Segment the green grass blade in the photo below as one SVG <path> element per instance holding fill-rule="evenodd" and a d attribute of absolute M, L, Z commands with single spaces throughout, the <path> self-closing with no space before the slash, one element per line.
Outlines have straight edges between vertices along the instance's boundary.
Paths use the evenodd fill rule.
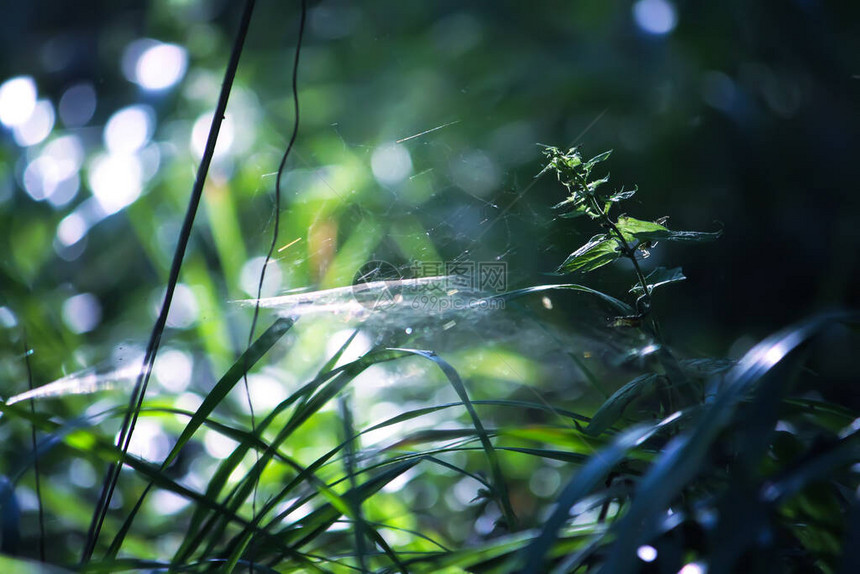
<path fill-rule="evenodd" d="M 305 385 L 284 401 L 259 426 L 256 432 L 261 433 L 275 416 L 289 405 L 297 404 L 296 409 L 250 471 L 227 497 L 229 507 L 233 513 L 237 512 L 251 491 L 254 481 L 273 457 L 275 452 L 291 435 L 298 428 L 333 398 L 359 374 L 372 365 L 404 356 L 403 352 L 387 351 L 371 352 L 357 360 L 319 376 Z M 205 524 L 201 524 L 199 518 L 192 518 L 192 527 L 174 558 L 179 563 L 187 561 L 203 541 L 204 537 L 208 535 L 210 549 L 221 545 L 220 540 L 227 522 L 214 514 Z M 216 478 L 210 481 L 211 496 L 217 496 L 250 445 L 243 441 L 221 467 Z M 289 485 L 265 504 L 254 521 L 259 523 L 273 507 L 286 497 L 297 484 L 292 480 Z M 300 476 L 307 478 L 301 471 Z"/>
<path fill-rule="evenodd" d="M 413 354 L 427 359 L 435 363 L 447 378 L 458 395 L 467 411 L 478 434 L 487 457 L 493 478 L 493 490 L 509 529 L 514 530 L 517 524 L 517 519 L 511 504 L 503 474 L 493 445 L 470 399 L 463 383 L 456 370 L 448 363 L 433 352 L 413 349 L 393 349 Z"/>
<path fill-rule="evenodd" d="M 638 493 L 628 512 L 617 524 L 617 540 L 601 572 L 617 574 L 633 572 L 637 565 L 636 549 L 650 538 L 658 518 L 688 482 L 696 476 L 703 467 L 704 461 L 719 433 L 731 423 L 737 404 L 758 386 L 759 382 L 782 360 L 801 345 L 836 321 L 857 322 L 860 318 L 857 314 L 819 315 L 769 337 L 757 345 L 728 373 L 725 386 L 704 412 L 697 424 L 691 431 L 677 437 L 665 447 L 664 452 L 641 479 Z"/>
<path fill-rule="evenodd" d="M 247 349 L 216 384 L 208 394 L 182 432 L 170 452 L 165 458 L 161 466 L 162 470 L 167 468 L 176 458 L 182 449 L 205 422 L 217 406 L 222 402 L 232 389 L 246 374 L 294 324 L 294 320 L 286 318 L 279 318 L 251 345 Z M 150 488 L 148 487 L 142 492 L 140 499 L 126 518 L 124 523 L 109 546 L 108 558 L 114 558 L 121 547 L 124 538 L 130 529 L 140 507 Z"/>
<path fill-rule="evenodd" d="M 591 436 L 598 436 L 608 429 L 622 416 L 624 411 L 633 400 L 652 393 L 656 384 L 661 376 L 653 373 L 648 373 L 632 380 L 620 388 L 604 402 L 595 414 L 584 431 Z"/>
<path fill-rule="evenodd" d="M 602 483 L 607 475 L 633 450 L 654 434 L 662 427 L 672 423 L 677 417 L 673 416 L 655 425 L 641 425 L 630 429 L 617 436 L 610 445 L 591 456 L 587 462 L 566 485 L 557 499 L 555 510 L 545 522 L 540 534 L 530 543 L 523 556 L 523 574 L 541 574 L 545 571 L 545 559 L 550 552 L 558 537 L 558 533 L 569 517 L 570 508 L 577 502 L 587 496 Z"/>

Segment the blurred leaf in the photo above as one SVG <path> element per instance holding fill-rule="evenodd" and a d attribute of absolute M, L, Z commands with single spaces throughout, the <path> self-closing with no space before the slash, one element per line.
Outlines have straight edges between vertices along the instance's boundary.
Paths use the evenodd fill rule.
<path fill-rule="evenodd" d="M 640 445 L 662 427 L 675 421 L 677 417 L 673 416 L 656 424 L 640 425 L 629 429 L 618 435 L 609 446 L 594 453 L 563 489 L 557 500 L 555 508 L 550 516 L 545 520 L 540 532 L 524 551 L 522 558 L 524 564 L 522 569 L 517 571 L 523 574 L 542 574 L 546 572 L 545 559 L 558 537 L 559 531 L 570 517 L 570 510 L 575 503 L 592 493 L 604 480 L 607 475 L 627 456 L 628 452 Z"/>
<path fill-rule="evenodd" d="M 857 322 L 860 318 L 857 314 L 830 314 L 816 316 L 773 335 L 758 344 L 728 373 L 725 385 L 716 397 L 709 403 L 694 427 L 673 439 L 664 447 L 660 456 L 640 480 L 637 494 L 628 511 L 614 526 L 616 540 L 606 562 L 600 571 L 606 573 L 629 573 L 635 571 L 637 562 L 636 549 L 651 538 L 659 518 L 688 483 L 706 466 L 705 461 L 715 440 L 732 421 L 738 405 L 778 363 L 808 339 L 820 333 L 836 321 Z"/>
<path fill-rule="evenodd" d="M 598 436 L 615 423 L 622 415 L 625 409 L 633 400 L 652 393 L 655 385 L 660 379 L 660 375 L 649 373 L 636 378 L 629 382 L 619 389 L 607 400 L 600 407 L 585 430 L 588 435 Z"/>
<path fill-rule="evenodd" d="M 0 570 L 5 574 L 70 574 L 72 571 L 42 563 L 23 559 L 0 555 Z"/>
<path fill-rule="evenodd" d="M 7 554 L 18 554 L 21 537 L 21 510 L 14 489 L 14 485 L 4 476 L 0 476 L 0 551 Z"/>

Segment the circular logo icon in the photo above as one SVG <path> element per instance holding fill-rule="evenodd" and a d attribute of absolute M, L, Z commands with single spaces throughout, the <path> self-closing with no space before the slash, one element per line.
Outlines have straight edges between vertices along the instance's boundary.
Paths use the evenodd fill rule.
<path fill-rule="evenodd" d="M 402 276 L 395 266 L 385 261 L 375 260 L 365 263 L 356 273 L 353 280 L 352 292 L 355 299 L 363 306 L 372 310 L 386 309 L 396 304 L 401 299 L 401 284 Z"/>

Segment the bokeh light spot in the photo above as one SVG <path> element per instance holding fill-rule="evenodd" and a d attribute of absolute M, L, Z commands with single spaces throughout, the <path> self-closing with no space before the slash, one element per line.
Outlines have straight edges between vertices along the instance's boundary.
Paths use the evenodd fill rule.
<path fill-rule="evenodd" d="M 140 196 L 142 189 L 142 172 L 139 160 L 135 156 L 125 155 L 100 155 L 93 159 L 89 172 L 89 184 L 92 192 L 105 216 L 113 214 L 134 202 Z"/>
<path fill-rule="evenodd" d="M 73 458 L 69 465 L 69 480 L 75 485 L 81 488 L 91 488 L 96 484 L 97 476 L 92 464 L 82 458 Z"/>
<path fill-rule="evenodd" d="M 266 258 L 261 256 L 250 259 L 244 264 L 240 273 L 240 286 L 244 292 L 253 297 L 257 297 L 257 293 L 260 275 Z M 278 294 L 282 284 L 282 273 L 277 263 L 271 260 L 267 268 L 261 292 L 261 297 L 270 297 Z"/>
<path fill-rule="evenodd" d="M 491 194 L 500 184 L 501 179 L 497 165 L 487 154 L 479 150 L 470 150 L 451 163 L 451 174 L 455 184 L 469 194 L 482 197 Z"/>
<path fill-rule="evenodd" d="M 57 230 L 57 238 L 63 246 L 68 246 L 73 245 L 82 239 L 86 234 L 88 230 L 88 224 L 82 215 L 75 211 L 63 218 L 58 225 Z"/>
<path fill-rule="evenodd" d="M 727 75 L 721 72 L 713 71 L 706 73 L 703 77 L 701 87 L 702 97 L 705 102 L 712 107 L 728 113 L 732 108 L 735 102 L 737 93 L 735 82 Z"/>
<path fill-rule="evenodd" d="M 187 68 L 188 59 L 186 50 L 180 46 L 149 39 L 142 39 L 131 43 L 126 49 L 123 58 L 122 65 L 123 71 L 126 77 L 146 90 L 157 91 L 166 89 L 176 84 L 183 78 Z"/>
<path fill-rule="evenodd" d="M 162 90 L 174 85 L 183 77 L 187 66 L 187 53 L 182 47 L 171 44 L 159 44 L 148 49 L 142 54 L 136 65 L 136 79 L 138 84 L 149 90 Z"/>
<path fill-rule="evenodd" d="M 635 22 L 640 29 L 649 34 L 656 35 L 664 35 L 668 34 L 674 30 L 677 24 L 677 13 L 674 5 L 666 0 L 638 0 L 633 7 L 633 14 Z"/>
<path fill-rule="evenodd" d="M 0 309 L 0 326 L 7 328 L 14 328 L 17 324 L 17 318 L 12 310 L 5 306 L 1 306 Z"/>
<path fill-rule="evenodd" d="M 642 561 L 647 562 L 653 562 L 657 557 L 658 552 L 653 546 L 647 545 L 641 545 L 637 550 L 637 555 Z"/>
<path fill-rule="evenodd" d="M 84 159 L 84 147 L 79 137 L 75 135 L 68 135 L 53 140 L 44 147 L 41 155 L 52 157 L 57 163 L 58 177 L 64 179 L 75 175 L 81 167 Z"/>
<path fill-rule="evenodd" d="M 166 322 L 168 327 L 183 329 L 191 326 L 196 322 L 199 315 L 199 306 L 196 297 L 191 288 L 180 282 L 176 287 Z M 164 294 L 162 293 L 152 311 L 157 314 L 163 301 Z"/>
<path fill-rule="evenodd" d="M 62 317 L 68 328 L 75 333 L 85 333 L 93 330 L 100 323 L 102 314 L 101 306 L 97 298 L 93 295 L 89 293 L 82 293 L 69 298 L 63 303 L 62 310 Z"/>
<path fill-rule="evenodd" d="M 279 380 L 269 375 L 260 373 L 248 374 L 248 383 L 249 389 L 255 408 L 263 412 L 269 412 L 280 404 L 287 396 L 284 386 Z M 242 397 L 241 402 L 242 408 L 248 410 L 247 397 Z"/>
<path fill-rule="evenodd" d="M 238 445 L 238 442 L 214 431 L 206 431 L 204 438 L 204 446 L 208 454 L 214 458 L 219 459 L 223 459 L 230 455 Z"/>
<path fill-rule="evenodd" d="M 193 365 L 192 359 L 187 353 L 174 349 L 169 349 L 159 354 L 154 369 L 154 373 L 160 385 L 166 390 L 173 393 L 180 393 L 186 390 L 191 380 Z"/>
<path fill-rule="evenodd" d="M 0 122 L 7 127 L 13 127 L 25 123 L 30 117 L 36 107 L 37 91 L 34 80 L 30 76 L 13 77 L 0 85 Z"/>
<path fill-rule="evenodd" d="M 131 436 L 129 452 L 147 460 L 160 462 L 169 453 L 170 447 L 170 442 L 159 421 L 140 418 L 136 424 L 134 432 Z"/>
<path fill-rule="evenodd" d="M 404 146 L 396 144 L 386 144 L 376 148 L 372 154 L 371 165 L 374 176 L 378 182 L 384 185 L 394 185 L 399 183 L 412 173 L 412 163 L 410 155 Z"/>
<path fill-rule="evenodd" d="M 152 134 L 154 126 L 154 113 L 148 106 L 134 105 L 119 110 L 111 116 L 104 128 L 104 139 L 107 149 L 112 153 L 133 153 L 145 146 Z"/>
<path fill-rule="evenodd" d="M 88 83 L 79 83 L 68 88 L 62 95 L 58 106 L 60 118 L 64 125 L 68 127 L 80 127 L 86 125 L 92 118 L 96 108 L 97 99 L 95 89 Z"/>
<path fill-rule="evenodd" d="M 14 126 L 14 139 L 19 146 L 26 147 L 32 146 L 40 143 L 46 139 L 50 134 L 54 126 L 55 120 L 55 114 L 53 106 L 50 101 L 42 99 L 38 101 L 29 116 L 25 121 Z"/>

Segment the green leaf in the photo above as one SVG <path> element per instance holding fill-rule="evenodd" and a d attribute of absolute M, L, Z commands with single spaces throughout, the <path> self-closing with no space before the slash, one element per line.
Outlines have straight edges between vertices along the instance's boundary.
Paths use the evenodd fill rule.
<path fill-rule="evenodd" d="M 509 528 L 515 528 L 517 518 L 512 507 L 503 473 L 496 453 L 492 443 L 469 397 L 464 384 L 458 373 L 453 367 L 434 352 L 414 349 L 389 349 L 393 351 L 402 351 L 426 358 L 436 364 L 449 381 L 461 400 L 471 419 L 489 463 L 491 475 L 493 478 L 492 485 L 495 491 L 497 501 L 507 524 Z"/>
<path fill-rule="evenodd" d="M 585 430 L 586 435 L 598 436 L 611 426 L 620 418 L 627 407 L 634 399 L 651 393 L 661 375 L 649 373 L 632 380 L 619 389 L 608 399 L 600 407 Z"/>
<path fill-rule="evenodd" d="M 580 193 L 575 195 L 572 195 L 563 201 L 553 206 L 553 209 L 558 210 L 568 208 L 572 210 L 561 214 L 560 217 L 569 218 L 575 218 L 587 214 L 591 216 L 591 213 L 588 207 L 584 202 L 584 198 Z"/>
<path fill-rule="evenodd" d="M 590 159 L 587 163 L 592 165 L 600 162 L 604 161 L 609 158 L 613 150 L 609 150 L 597 155 Z"/>
<path fill-rule="evenodd" d="M 703 242 L 712 241 L 722 236 L 722 230 L 714 232 L 675 231 L 671 230 L 657 223 L 639 220 L 628 216 L 620 216 L 616 225 L 628 241 L 635 239 L 641 241 L 653 241 L 662 240 L 680 242 Z"/>
<path fill-rule="evenodd" d="M 610 177 L 608 175 L 603 178 L 588 183 L 587 188 L 589 195 L 593 195 L 596 191 L 598 187 L 608 182 Z"/>
<path fill-rule="evenodd" d="M 665 227 L 657 223 L 639 220 L 635 218 L 627 216 L 620 216 L 616 222 L 616 226 L 628 242 L 636 239 L 641 241 L 663 239 L 667 237 L 672 232 Z"/>
<path fill-rule="evenodd" d="M 638 189 L 634 188 L 635 189 L 626 191 L 622 189 L 605 198 L 608 202 L 619 202 L 630 198 L 634 196 Z"/>
<path fill-rule="evenodd" d="M 570 273 L 576 271 L 588 272 L 613 262 L 621 255 L 618 249 L 618 242 L 606 235 L 596 235 L 589 242 L 570 255 L 557 270 L 559 272 Z"/>
<path fill-rule="evenodd" d="M 653 291 L 656 287 L 667 284 L 682 281 L 686 279 L 680 267 L 669 269 L 662 267 L 657 267 L 650 273 L 646 277 L 649 293 Z M 628 292 L 638 295 L 643 294 L 643 289 L 640 283 L 636 283 Z"/>

